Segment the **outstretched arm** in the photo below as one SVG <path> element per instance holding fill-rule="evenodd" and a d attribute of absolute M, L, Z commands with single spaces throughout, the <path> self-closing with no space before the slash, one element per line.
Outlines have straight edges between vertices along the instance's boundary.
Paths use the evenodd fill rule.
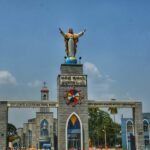
<path fill-rule="evenodd" d="M 75 35 L 77 35 L 77 37 L 81 37 L 86 31 L 86 29 L 83 30 L 83 31 Z"/>
<path fill-rule="evenodd" d="M 65 37 L 65 33 L 63 32 L 61 28 L 59 28 L 60 34 Z"/>

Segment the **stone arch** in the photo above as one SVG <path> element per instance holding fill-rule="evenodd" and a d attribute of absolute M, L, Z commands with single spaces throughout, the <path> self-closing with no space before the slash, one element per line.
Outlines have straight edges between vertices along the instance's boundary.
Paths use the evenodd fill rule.
<path fill-rule="evenodd" d="M 68 143 L 69 145 L 68 140 L 68 129 L 69 121 L 70 121 L 72 116 L 75 116 L 77 119 L 79 123 L 80 127 L 80 150 L 83 150 L 83 131 L 82 122 L 78 114 L 74 112 L 70 114 L 66 122 L 66 134 L 65 132 L 66 140 L 66 150 L 70 150 L 68 148 Z"/>

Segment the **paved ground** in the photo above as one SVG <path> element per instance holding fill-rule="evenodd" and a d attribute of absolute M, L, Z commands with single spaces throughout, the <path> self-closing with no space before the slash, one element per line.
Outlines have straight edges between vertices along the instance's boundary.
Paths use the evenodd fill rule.
<path fill-rule="evenodd" d="M 107 149 L 103 148 L 102 149 L 100 148 L 96 148 L 92 147 L 94 148 L 89 148 L 89 150 L 122 150 L 122 148 L 115 148 L 117 149 L 113 148 L 105 148 Z"/>

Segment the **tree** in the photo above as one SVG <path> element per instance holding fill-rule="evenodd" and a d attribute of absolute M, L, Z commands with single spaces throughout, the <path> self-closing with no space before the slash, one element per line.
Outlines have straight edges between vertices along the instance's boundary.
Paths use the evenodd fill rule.
<path fill-rule="evenodd" d="M 7 134 L 8 142 L 12 142 L 13 141 L 17 138 L 18 138 L 17 134 L 17 130 L 15 126 L 13 124 L 9 123 L 8 122 L 7 130 Z"/>
<path fill-rule="evenodd" d="M 115 121 L 115 116 L 118 112 L 118 111 L 117 107 L 110 107 L 109 106 L 108 111 L 110 111 L 110 112 L 114 117 L 114 123 Z M 110 100 L 115 101 L 117 99 L 112 99 Z"/>
<path fill-rule="evenodd" d="M 114 124 L 115 122 L 115 116 L 118 112 L 118 111 L 117 107 L 110 107 L 109 109 L 108 107 L 108 111 L 110 111 L 110 115 L 111 113 L 114 117 Z M 115 130 L 114 136 L 115 142 L 114 143 L 114 147 L 116 144 L 116 132 Z M 115 101 L 117 99 L 112 99 L 110 100 Z"/>
<path fill-rule="evenodd" d="M 13 124 L 9 123 L 8 122 L 7 131 L 8 136 L 12 136 L 17 135 L 17 130 L 15 126 Z"/>
<path fill-rule="evenodd" d="M 119 133 L 120 131 L 120 125 L 116 123 L 114 123 L 112 119 L 109 114 L 110 113 L 104 112 L 106 111 L 101 110 L 98 108 L 89 108 L 89 132 L 90 144 L 93 145 L 99 146 L 100 145 L 104 146 L 105 142 L 104 135 L 104 128 L 105 126 L 105 130 L 107 134 L 106 136 L 107 142 L 107 143 L 109 146 L 113 146 L 115 141 L 114 137 L 114 133 L 116 132 Z"/>

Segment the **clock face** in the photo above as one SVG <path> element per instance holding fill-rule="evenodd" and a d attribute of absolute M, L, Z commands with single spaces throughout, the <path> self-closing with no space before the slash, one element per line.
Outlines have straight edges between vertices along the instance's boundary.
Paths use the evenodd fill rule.
<path fill-rule="evenodd" d="M 69 105 L 70 103 L 73 107 L 74 106 L 77 104 L 81 104 L 81 99 L 83 98 L 80 93 L 82 93 L 80 91 L 75 89 L 76 88 L 71 88 L 67 91 L 66 92 L 64 96 L 65 99 L 67 104 Z"/>

